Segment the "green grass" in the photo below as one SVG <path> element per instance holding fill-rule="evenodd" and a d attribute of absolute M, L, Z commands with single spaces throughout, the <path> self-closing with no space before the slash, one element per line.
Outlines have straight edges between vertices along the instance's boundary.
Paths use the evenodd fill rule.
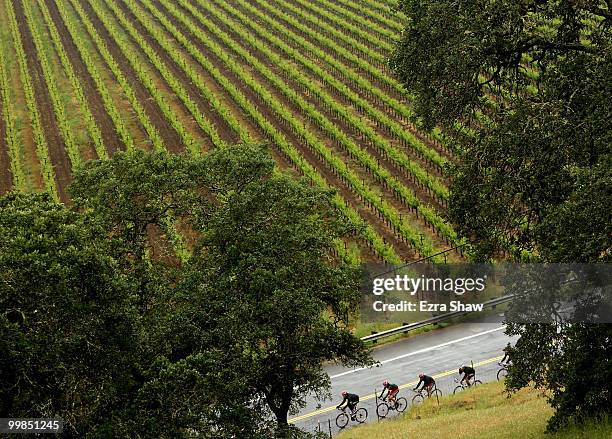
<path fill-rule="evenodd" d="M 612 437 L 612 422 L 587 425 L 584 429 L 575 428 L 552 435 L 544 433 L 547 421 L 553 412 L 541 394 L 531 389 L 524 389 L 510 397 L 505 394 L 503 383 L 495 382 L 471 389 L 458 395 L 440 398 L 440 405 L 431 399 L 421 406 L 415 407 L 400 417 L 353 428 L 337 436 L 340 439 L 394 439 L 418 437 L 434 437 L 438 439 L 571 439 L 577 438 L 604 439 Z"/>

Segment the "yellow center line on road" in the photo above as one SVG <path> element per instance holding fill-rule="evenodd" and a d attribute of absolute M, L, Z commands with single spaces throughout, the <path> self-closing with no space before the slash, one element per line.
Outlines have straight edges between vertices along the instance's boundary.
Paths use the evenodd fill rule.
<path fill-rule="evenodd" d="M 288 423 L 293 423 L 305 420 L 312 417 L 330 412 L 336 409 L 335 405 L 317 410 L 310 413 L 298 416 L 289 420 Z M 488 359 L 478 362 L 473 365 L 475 367 L 483 366 L 500 360 L 504 357 L 498 356 L 493 358 Z M 453 374 L 458 373 L 458 368 L 446 371 L 433 375 L 432 378 L 436 379 L 445 377 Z M 400 389 L 413 388 L 419 381 L 413 381 L 399 386 Z M 371 394 L 360 398 L 360 402 L 361 402 L 373 399 L 378 395 L 375 394 Z"/>

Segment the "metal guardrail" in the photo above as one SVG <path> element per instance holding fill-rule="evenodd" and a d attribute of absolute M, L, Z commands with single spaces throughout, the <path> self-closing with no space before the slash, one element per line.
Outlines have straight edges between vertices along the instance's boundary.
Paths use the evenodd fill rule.
<path fill-rule="evenodd" d="M 412 330 L 417 329 L 432 324 L 443 322 L 452 318 L 472 313 L 477 311 L 456 311 L 435 316 L 429 319 L 405 325 L 399 327 L 362 337 L 361 340 L 365 342 L 375 342 L 380 339 L 397 334 L 406 333 Z M 509 302 L 514 298 L 514 294 L 510 294 L 505 296 L 490 300 L 482 304 L 483 308 L 494 307 L 501 304 Z"/>

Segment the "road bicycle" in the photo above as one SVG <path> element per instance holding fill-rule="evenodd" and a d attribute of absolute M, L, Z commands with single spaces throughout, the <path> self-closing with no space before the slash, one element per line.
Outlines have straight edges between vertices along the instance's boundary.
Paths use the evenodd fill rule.
<path fill-rule="evenodd" d="M 455 394 L 460 391 L 464 390 L 467 388 L 475 386 L 483 383 L 479 380 L 475 380 L 469 385 L 466 384 L 462 382 L 455 378 L 454 382 L 460 384 L 454 388 L 453 394 Z"/>
<path fill-rule="evenodd" d="M 434 388 L 429 394 L 422 389 L 412 391 L 416 393 L 412 399 L 412 404 L 421 404 L 427 398 L 434 396 L 438 397 L 438 398 L 442 396 L 442 392 L 436 387 L 434 387 Z"/>
<path fill-rule="evenodd" d="M 403 412 L 407 407 L 408 403 L 405 397 L 400 397 L 392 401 L 388 401 L 387 402 L 385 398 L 377 407 L 377 413 L 380 418 L 384 418 L 388 415 L 389 411 L 395 410 L 399 413 Z"/>
<path fill-rule="evenodd" d="M 502 367 L 498 370 L 497 375 L 497 380 L 500 380 L 505 379 L 505 378 L 508 374 L 508 365 L 506 364 L 497 363 Z"/>
<path fill-rule="evenodd" d="M 336 425 L 341 429 L 345 428 L 351 420 L 352 420 L 361 424 L 365 422 L 367 419 L 368 414 L 366 409 L 362 408 L 356 409 L 353 413 L 349 414 L 346 413 L 347 406 L 341 408 L 337 408 L 342 412 L 336 418 Z"/>

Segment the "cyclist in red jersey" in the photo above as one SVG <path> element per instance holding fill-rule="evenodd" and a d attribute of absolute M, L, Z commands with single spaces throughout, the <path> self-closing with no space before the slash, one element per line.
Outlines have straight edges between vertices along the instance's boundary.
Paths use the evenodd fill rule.
<path fill-rule="evenodd" d="M 384 400 L 389 399 L 390 402 L 394 402 L 396 399 L 398 391 L 399 393 L 399 388 L 400 387 L 395 384 L 391 384 L 386 379 L 383 383 L 383 389 L 379 398 L 382 398 L 384 402 Z M 384 398 L 383 396 L 386 390 L 387 394 Z"/>

